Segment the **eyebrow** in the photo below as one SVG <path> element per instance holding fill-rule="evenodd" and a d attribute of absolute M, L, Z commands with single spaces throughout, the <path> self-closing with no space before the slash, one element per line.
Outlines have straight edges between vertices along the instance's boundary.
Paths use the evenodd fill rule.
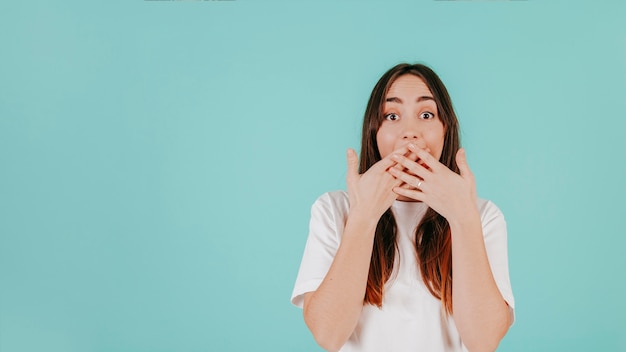
<path fill-rule="evenodd" d="M 434 101 L 434 98 L 431 96 L 421 96 L 416 99 L 416 102 L 421 102 L 431 100 L 429 101 Z M 403 102 L 400 98 L 396 97 L 389 97 L 385 99 L 385 102 L 388 102 L 401 103 Z"/>

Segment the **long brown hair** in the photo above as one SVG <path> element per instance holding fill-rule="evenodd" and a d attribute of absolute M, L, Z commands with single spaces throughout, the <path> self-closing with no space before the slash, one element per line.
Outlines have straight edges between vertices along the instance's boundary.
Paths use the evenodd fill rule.
<path fill-rule="evenodd" d="M 460 147 L 460 142 L 458 121 L 446 88 L 434 71 L 425 65 L 403 63 L 393 67 L 382 76 L 372 91 L 365 113 L 363 125 L 361 147 L 359 172 L 363 173 L 381 159 L 376 138 L 376 134 L 384 119 L 383 112 L 385 98 L 391 85 L 401 76 L 411 74 L 423 80 L 432 93 L 437 106 L 438 115 L 443 124 L 445 132 L 443 149 L 439 161 L 453 171 L 459 173 L 455 158 L 456 153 Z M 415 243 L 422 278 L 432 295 L 440 300 L 448 315 L 452 313 L 452 262 L 450 228 L 446 219 L 429 207 L 416 230 Z M 396 238 L 397 226 L 392 212 L 389 208 L 380 218 L 376 229 L 364 301 L 366 303 L 382 307 L 384 288 L 392 273 L 396 249 Z"/>

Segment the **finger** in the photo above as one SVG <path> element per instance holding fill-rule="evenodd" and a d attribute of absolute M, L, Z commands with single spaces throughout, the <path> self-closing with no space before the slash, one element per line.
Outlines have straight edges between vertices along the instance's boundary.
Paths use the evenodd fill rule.
<path fill-rule="evenodd" d="M 417 159 L 417 155 L 409 150 L 409 149 L 406 145 L 394 151 L 392 154 L 401 155 L 405 156 L 410 159 L 412 160 L 416 160 Z M 400 170 L 406 170 L 406 168 L 396 162 L 392 167 L 397 169 Z"/>
<path fill-rule="evenodd" d="M 412 151 L 412 155 L 416 155 L 416 157 L 415 161 L 426 169 L 430 171 L 432 171 L 428 165 L 414 153 Z M 426 148 L 425 151 L 430 154 L 430 149 L 428 148 Z"/>
<path fill-rule="evenodd" d="M 386 157 L 389 157 L 394 154 L 398 155 L 408 156 L 411 152 L 408 148 L 407 144 L 395 150 Z"/>
<path fill-rule="evenodd" d="M 412 161 L 418 162 L 418 156 L 414 153 L 409 151 L 408 155 L 405 155 L 407 159 L 408 159 Z"/>
<path fill-rule="evenodd" d="M 425 202 L 426 198 L 425 194 L 423 192 L 411 189 L 407 189 L 400 187 L 396 187 L 392 189 L 396 194 L 400 195 L 405 196 L 412 199 Z"/>
<path fill-rule="evenodd" d="M 354 182 L 354 181 L 358 180 L 359 176 L 358 171 L 358 165 L 359 163 L 358 158 L 356 152 L 352 149 L 350 147 L 347 151 L 347 182 L 350 183 Z"/>
<path fill-rule="evenodd" d="M 428 148 L 424 140 L 425 139 L 420 138 L 419 139 L 413 140 L 406 140 L 404 143 L 405 146 L 408 146 L 408 144 L 412 144 L 422 149 L 428 149 Z"/>
<path fill-rule="evenodd" d="M 392 158 L 405 168 L 414 175 L 418 176 L 422 179 L 427 179 L 431 172 L 419 163 L 400 155 L 396 155 Z"/>
<path fill-rule="evenodd" d="M 395 153 L 399 155 L 403 155 L 406 157 L 410 160 L 415 161 L 419 158 L 417 156 L 415 153 L 408 151 L 408 147 L 407 149 L 407 151 L 405 154 L 401 154 L 397 153 Z M 402 165 L 398 163 L 392 167 L 402 171 L 404 171 L 408 169 Z"/>
<path fill-rule="evenodd" d="M 401 183 L 401 185 L 399 187 L 406 189 L 414 189 L 416 188 L 406 183 Z"/>
<path fill-rule="evenodd" d="M 465 150 L 462 148 L 457 151 L 456 157 L 456 161 L 460 171 L 460 175 L 464 178 L 473 178 L 473 174 L 470 169 L 468 164 L 467 161 Z"/>
<path fill-rule="evenodd" d="M 441 165 L 438 160 L 434 157 L 427 151 L 418 147 L 413 144 L 408 144 L 409 150 L 410 150 L 416 154 L 426 165 L 428 167 L 433 171 Z"/>
<path fill-rule="evenodd" d="M 396 166 L 397 162 L 393 158 L 394 155 L 403 155 L 410 152 L 406 146 L 404 146 L 400 148 L 391 153 L 384 158 L 373 165 L 372 168 L 378 168 L 385 171 L 389 168 L 391 167 L 395 167 L 399 169 L 402 167 L 400 166 Z"/>
<path fill-rule="evenodd" d="M 422 179 L 402 171 L 398 170 L 394 168 L 391 168 L 387 171 L 396 178 L 411 186 L 411 187 L 420 188 L 416 186 L 422 181 Z"/>

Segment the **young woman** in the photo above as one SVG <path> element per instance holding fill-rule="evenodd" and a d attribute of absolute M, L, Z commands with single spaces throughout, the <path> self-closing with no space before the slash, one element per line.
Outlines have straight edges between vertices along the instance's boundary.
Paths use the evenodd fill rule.
<path fill-rule="evenodd" d="M 445 86 L 431 69 L 423 65 L 400 64 L 387 71 L 374 87 L 366 109 L 363 126 L 360 162 L 354 150 L 348 149 L 347 192 L 339 191 L 323 194 L 314 204 L 311 211 L 310 231 L 292 297 L 292 303 L 303 308 L 305 322 L 320 346 L 329 351 L 494 351 L 514 319 L 514 302 L 508 274 L 506 223 L 500 210 L 491 202 L 477 198 L 474 178 L 467 164 L 464 150 L 460 148 L 458 122 Z"/>

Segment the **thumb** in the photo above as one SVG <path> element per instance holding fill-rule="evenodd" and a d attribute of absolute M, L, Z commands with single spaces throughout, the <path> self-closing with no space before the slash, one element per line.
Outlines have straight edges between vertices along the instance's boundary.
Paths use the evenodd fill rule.
<path fill-rule="evenodd" d="M 465 150 L 462 148 L 457 151 L 456 157 L 456 161 L 460 171 L 460 175 L 464 178 L 473 177 L 473 175 L 468 165 Z"/>
<path fill-rule="evenodd" d="M 353 149 L 349 148 L 347 151 L 347 182 L 350 183 L 357 180 L 359 176 L 358 171 L 358 165 L 359 163 L 358 158 L 356 153 Z"/>

